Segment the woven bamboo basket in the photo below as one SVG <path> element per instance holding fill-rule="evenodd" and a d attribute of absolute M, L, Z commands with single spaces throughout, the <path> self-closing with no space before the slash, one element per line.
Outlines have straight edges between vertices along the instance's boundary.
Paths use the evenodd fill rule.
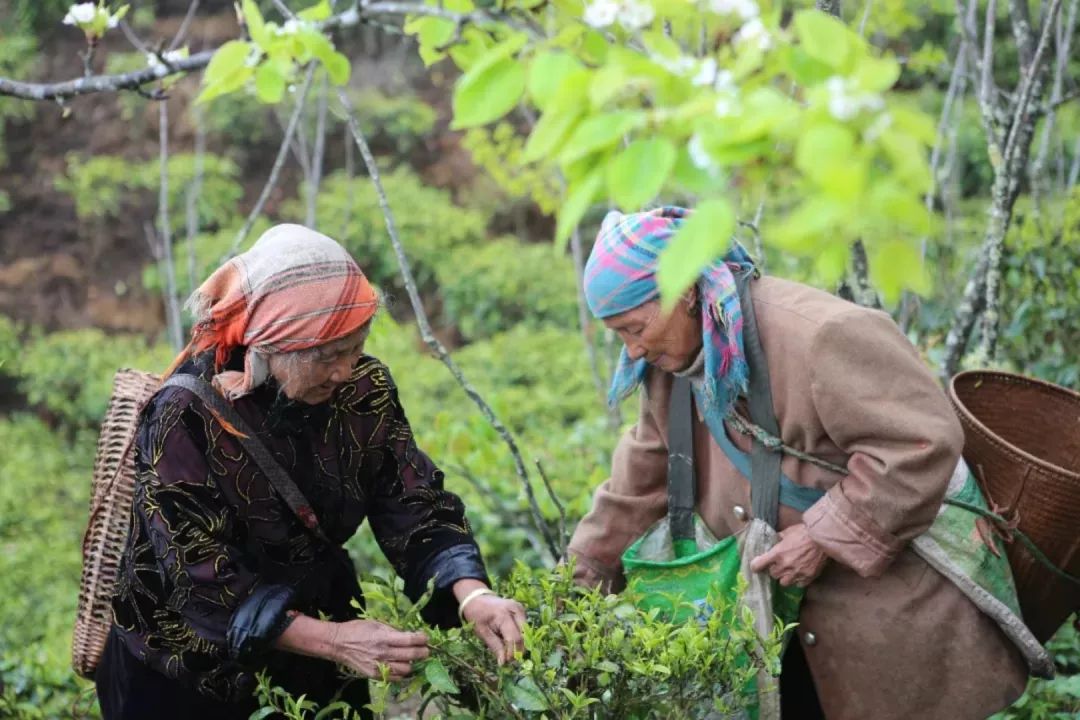
<path fill-rule="evenodd" d="M 89 520 L 82 547 L 83 565 L 77 616 L 73 636 L 72 662 L 74 670 L 83 677 L 92 678 L 102 653 L 112 620 L 111 599 L 130 524 L 132 498 L 135 479 L 134 454 L 130 450 L 140 410 L 159 387 L 161 380 L 157 375 L 130 369 L 121 369 L 115 375 L 112 395 L 100 431 L 93 474 Z"/>
<path fill-rule="evenodd" d="M 1009 373 L 988 371 L 971 371 L 958 374 L 951 382 L 950 395 L 965 430 L 964 457 L 980 482 L 991 508 L 1028 536 L 1055 566 L 1077 578 L 1080 573 L 1080 394 L 1052 384 Z M 1006 547 L 1025 622 L 1041 642 L 1047 641 L 1075 610 L 1080 609 L 1080 585 L 1061 577 L 1037 560 L 1021 542 L 1013 541 Z"/>

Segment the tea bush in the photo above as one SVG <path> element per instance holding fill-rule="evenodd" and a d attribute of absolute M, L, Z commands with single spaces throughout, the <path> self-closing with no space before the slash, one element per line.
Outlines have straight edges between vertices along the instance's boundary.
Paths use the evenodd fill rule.
<path fill-rule="evenodd" d="M 524 244 L 511 237 L 505 237 L 480 246 L 461 246 L 452 251 L 447 261 L 439 265 L 436 270 L 446 318 L 456 324 L 467 339 L 479 339 L 519 326 L 534 328 L 546 324 L 572 329 L 577 323 L 576 281 L 572 264 L 568 257 L 555 254 L 549 244 Z"/>
<path fill-rule="evenodd" d="M 414 172 L 403 166 L 383 173 L 381 179 L 397 222 L 397 228 L 418 283 L 422 289 L 432 289 L 437 267 L 455 247 L 484 242 L 486 222 L 481 212 L 455 205 L 447 192 L 425 185 Z M 403 288 L 395 255 L 387 234 L 384 217 L 370 178 L 361 176 L 350 179 L 344 172 L 336 172 L 324 179 L 317 202 L 318 228 L 346 246 L 372 281 L 385 288 L 399 291 Z M 305 216 L 303 200 L 295 199 L 282 205 L 281 220 L 295 221 Z"/>
<path fill-rule="evenodd" d="M 743 708 L 752 697 L 743 691 L 761 666 L 778 674 L 784 627 L 765 640 L 761 664 L 746 661 L 758 643 L 750 614 L 731 611 L 725 602 L 712 597 L 712 612 L 688 623 L 670 623 L 654 611 L 644 612 L 634 607 L 632 595 L 617 596 L 574 586 L 571 566 L 562 566 L 553 572 L 533 570 L 521 564 L 496 589 L 526 606 L 528 624 L 524 633 L 524 649 L 515 662 L 500 667 L 479 638 L 468 629 L 439 630 L 427 627 L 418 616 L 425 599 L 415 606 L 403 599 L 399 584 L 375 580 L 362 583 L 368 606 L 363 616 L 401 629 L 427 632 L 433 656 L 418 665 L 414 680 L 402 684 L 373 683 L 373 711 L 383 713 L 390 702 L 421 698 L 421 708 L 434 705 L 443 717 L 466 718 L 630 719 L 707 718 L 717 711 L 730 713 Z M 288 695 L 263 676 L 259 693 L 266 707 L 275 708 L 293 720 L 305 720 L 318 710 L 313 704 L 295 699 L 291 710 Z M 340 707 L 331 717 L 346 717 L 349 710 Z"/>

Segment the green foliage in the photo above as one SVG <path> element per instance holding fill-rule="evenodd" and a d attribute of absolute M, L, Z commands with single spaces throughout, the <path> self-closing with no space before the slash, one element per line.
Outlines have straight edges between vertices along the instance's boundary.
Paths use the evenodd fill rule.
<path fill-rule="evenodd" d="M 458 246 L 478 244 L 484 238 L 486 221 L 480 212 L 455 205 L 447 192 L 427 186 L 408 168 L 399 168 L 380 175 L 397 223 L 397 229 L 417 280 L 422 289 L 429 289 L 434 279 L 436 268 L 444 262 L 449 252 Z M 398 264 L 386 229 L 384 217 L 372 183 L 368 177 L 349 178 L 341 172 L 325 177 L 317 202 L 319 224 L 323 231 L 342 242 L 354 256 L 370 279 L 384 288 L 397 290 L 401 288 Z M 304 205 L 300 199 L 284 203 L 281 215 L 285 218 L 304 218 Z"/>
<path fill-rule="evenodd" d="M 481 167 L 510 198 L 531 198 L 544 213 L 553 213 L 557 207 L 560 191 L 557 175 L 549 170 L 529 166 L 524 162 L 525 141 L 509 122 L 500 122 L 491 127 L 472 128 L 465 132 L 462 141 L 462 146 L 469 151 L 474 162 Z"/>
<path fill-rule="evenodd" d="M 477 339 L 519 326 L 534 328 L 547 323 L 571 329 L 577 321 L 576 286 L 573 266 L 567 257 L 554 255 L 550 246 L 521 243 L 509 236 L 478 246 L 461 246 L 452 251 L 446 261 L 436 267 L 436 272 L 446 318 L 454 322 L 466 338 Z"/>
<path fill-rule="evenodd" d="M 32 334 L 15 359 L 12 368 L 4 368 L 5 373 L 18 375 L 20 388 L 31 404 L 41 406 L 68 426 L 74 428 L 94 428 L 103 416 L 111 393 L 113 377 L 117 369 L 128 367 L 160 372 L 168 366 L 175 354 L 165 345 L 151 345 L 139 336 L 109 336 L 97 329 L 64 331 L 50 334 Z"/>
<path fill-rule="evenodd" d="M 497 717 L 566 719 L 574 717 L 604 718 L 705 718 L 715 711 L 737 712 L 746 700 L 741 692 L 758 667 L 739 663 L 739 656 L 758 645 L 756 633 L 739 612 L 732 623 L 726 620 L 726 605 L 717 599 L 714 612 L 699 622 L 672 624 L 654 612 L 646 613 L 635 608 L 629 595 L 617 596 L 575 586 L 569 565 L 550 572 L 519 566 L 498 588 L 503 596 L 514 598 L 526 606 L 528 622 L 524 635 L 524 650 L 514 662 L 500 667 L 476 634 L 467 629 L 438 630 L 423 626 L 418 610 L 426 598 L 415 606 L 403 599 L 400 583 L 370 579 L 362 584 L 369 604 L 365 616 L 405 630 L 420 630 L 428 633 L 432 657 L 421 664 L 411 682 L 395 685 L 375 683 L 371 708 L 377 713 L 385 711 L 391 699 L 423 698 L 423 705 L 434 705 L 444 717 L 471 718 Z M 770 668 L 779 667 L 780 633 L 766 640 L 763 662 Z M 298 708 L 286 718 L 309 718 L 308 713 Z M 263 696 L 273 695 L 269 679 L 263 678 Z"/>
<path fill-rule="evenodd" d="M 1080 258 L 1076 255 L 1080 242 L 1080 188 L 1074 188 L 1073 193 L 1060 204 L 1049 205 L 1037 213 L 1028 200 L 1019 203 L 1006 246 L 1001 306 L 1008 309 L 1004 316 L 1001 338 L 1002 354 L 1019 372 L 1047 379 L 1067 387 L 1080 386 L 1080 372 L 1075 359 L 1075 348 L 1080 347 L 1080 328 L 1072 320 L 1080 303 Z"/>
<path fill-rule="evenodd" d="M 423 140 L 431 135 L 439 115 L 434 108 L 415 95 L 408 91 L 389 95 L 372 88 L 350 92 L 350 98 L 365 137 L 375 146 L 388 148 L 399 156 L 407 155 L 421 144 Z"/>
<path fill-rule="evenodd" d="M 156 201 L 160 185 L 161 170 L 159 161 L 132 162 L 119 156 L 104 155 L 86 159 L 70 154 L 67 160 L 67 175 L 56 179 L 57 189 L 70 195 L 75 202 L 76 214 L 82 220 L 104 220 L 117 217 L 126 208 Z M 213 154 L 204 154 L 202 189 L 197 205 L 200 227 L 213 227 L 232 219 L 243 191 L 238 181 L 239 169 L 233 161 Z M 195 156 L 191 154 L 177 154 L 170 157 L 167 164 L 170 215 L 174 218 L 184 218 L 187 190 L 195 175 Z"/>
<path fill-rule="evenodd" d="M 25 77 L 32 67 L 37 50 L 37 42 L 33 35 L 16 33 L 6 34 L 0 28 L 0 76 L 19 78 Z M 34 107 L 33 102 L 9 97 L 0 97 L 0 169 L 6 164 L 8 159 L 5 147 L 5 125 L 9 122 L 25 121 L 33 117 Z"/>
<path fill-rule="evenodd" d="M 1005 711 L 992 716 L 992 720 L 1072 720 L 1080 715 L 1080 634 L 1073 623 L 1067 622 L 1048 644 L 1048 648 L 1054 656 L 1059 675 L 1050 680 L 1032 679 L 1029 683 L 1026 692 L 1015 704 Z"/>
<path fill-rule="evenodd" d="M 72 3 L 71 0 L 9 0 L 8 6 L 4 11 L 7 15 L 0 14 L 0 31 L 9 29 L 15 33 L 25 33 L 30 34 L 54 28 L 59 24 Z M 4 43 L 0 43 L 0 49 L 7 42 L 7 36 Z"/>
<path fill-rule="evenodd" d="M 174 263 L 177 269 L 178 285 L 182 297 L 189 295 L 226 260 L 243 224 L 243 220 L 237 220 L 219 230 L 197 234 L 190 245 L 187 239 L 174 241 L 173 250 Z M 158 263 L 152 263 L 143 270 L 142 279 L 145 288 L 152 291 L 160 291 L 164 286 L 164 272 Z M 239 245 L 237 251 L 242 252 L 250 248 L 257 240 L 272 224 L 270 220 L 261 216 L 253 224 L 244 242 Z M 189 254 L 194 251 L 194 273 L 189 273 L 191 266 Z"/>
<path fill-rule="evenodd" d="M 317 24 L 331 16 L 331 5 L 325 0 L 298 13 L 298 19 L 291 19 L 282 25 L 264 20 L 255 0 L 242 0 L 242 13 L 251 41 L 229 40 L 217 50 L 203 73 L 203 89 L 195 102 L 204 103 L 248 86 L 253 82 L 255 93 L 260 102 L 274 104 L 281 102 L 288 87 L 297 83 L 302 67 L 318 60 L 335 86 L 348 82 L 351 68 L 347 57 L 335 50 L 332 43 Z"/>
<path fill-rule="evenodd" d="M 817 269 L 833 282 L 843 274 L 846 249 L 856 237 L 866 242 L 877 281 L 886 296 L 895 300 L 901 288 L 926 289 L 925 275 L 919 271 L 914 241 L 930 229 L 930 219 L 919 201 L 930 180 L 924 155 L 935 134 L 931 119 L 899 103 L 890 92 L 901 71 L 895 58 L 880 55 L 846 25 L 816 10 L 798 10 L 786 27 L 775 3 L 761 3 L 761 13 L 744 17 L 676 3 L 650 3 L 636 14 L 620 6 L 611 18 L 601 16 L 572 3 L 543 8 L 544 36 L 530 38 L 502 23 L 467 28 L 448 54 L 463 72 L 454 95 L 455 127 L 476 127 L 498 120 L 524 100 L 540 111 L 520 161 L 560 173 L 567 179 L 556 230 L 556 241 L 565 240 L 595 202 L 642 203 L 657 193 L 693 191 L 702 207 L 719 208 L 741 186 L 768 193 L 778 188 L 794 189 L 793 203 L 779 208 L 772 240 L 791 253 L 831 259 Z M 663 295 L 673 298 L 721 249 L 733 219 L 727 209 L 717 239 L 704 236 L 672 246 Z M 404 26 L 417 37 L 425 63 L 437 61 L 456 29 L 449 19 L 416 16 Z M 700 59 L 700 37 L 733 37 L 733 41 L 717 43 L 710 55 Z M 688 163 L 672 156 L 672 148 L 686 148 Z M 510 2 L 522 12 L 531 12 L 531 2 Z M 890 4 L 886 14 L 898 17 L 899 10 Z M 461 1 L 459 10 L 470 10 L 474 3 Z"/>
<path fill-rule="evenodd" d="M 190 112 L 201 112 L 207 133 L 211 136 L 220 139 L 228 154 L 248 157 L 264 144 L 268 144 L 274 141 L 280 142 L 281 132 L 277 124 L 273 119 L 272 111 L 254 103 L 249 95 L 242 93 L 224 95 L 214 101 L 198 108 L 193 108 Z"/>
<path fill-rule="evenodd" d="M 88 684 L 77 679 L 70 669 L 70 645 L 78 594 L 81 538 L 86 522 L 95 438 L 84 432 L 67 438 L 53 432 L 38 419 L 22 414 L 0 419 L 0 476 L 6 479 L 0 485 L 0 570 L 6 587 L 18 591 L 5 593 L 0 602 L 4 622 L 0 624 L 0 716 L 27 719 L 64 717 L 70 713 L 76 696 Z"/>

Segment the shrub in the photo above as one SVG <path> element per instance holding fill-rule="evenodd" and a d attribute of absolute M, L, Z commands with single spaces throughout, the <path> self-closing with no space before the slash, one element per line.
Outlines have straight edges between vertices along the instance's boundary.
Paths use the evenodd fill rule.
<path fill-rule="evenodd" d="M 71 428 L 95 428 L 103 416 L 111 393 L 113 377 L 117 368 L 128 367 L 159 372 L 165 369 L 174 357 L 173 351 L 165 345 L 150 345 L 142 337 L 127 335 L 110 336 L 97 329 L 85 329 L 33 335 L 25 346 L 17 360 L 20 389 L 26 394 L 30 403 L 42 406 Z"/>
<path fill-rule="evenodd" d="M 384 148 L 398 156 L 407 155 L 432 133 L 438 118 L 436 110 L 411 92 L 388 94 L 373 88 L 350 92 L 353 106 L 366 139 L 376 148 Z"/>
<path fill-rule="evenodd" d="M 520 564 L 498 590 L 525 605 L 529 622 L 524 634 L 524 651 L 516 661 L 500 667 L 476 634 L 466 629 L 439 630 L 426 627 L 419 618 L 419 608 L 402 599 L 400 584 L 375 581 L 363 583 L 368 605 L 365 616 L 404 630 L 421 630 L 429 634 L 432 656 L 420 664 L 414 680 L 399 687 L 375 682 L 372 707 L 377 712 L 385 711 L 390 700 L 422 699 L 421 708 L 434 704 L 445 718 L 544 718 L 560 720 L 576 717 L 603 719 L 706 718 L 718 710 L 731 713 L 745 706 L 748 697 L 742 692 L 759 667 L 739 660 L 758 643 L 751 616 L 730 612 L 725 602 L 714 600 L 714 611 L 696 622 L 670 623 L 655 612 L 638 611 L 631 596 L 616 596 L 574 586 L 569 565 L 552 572 L 531 570 Z M 291 712 L 287 710 L 287 694 L 272 689 L 272 678 L 261 677 L 260 698 L 293 719 L 308 718 L 316 707 L 299 701 Z M 764 666 L 778 674 L 782 631 L 765 641 Z M 336 717 L 347 717 L 346 707 Z"/>
<path fill-rule="evenodd" d="M 432 288 L 436 269 L 455 247 L 480 243 L 484 240 L 486 223 L 482 213 L 455 205 L 445 191 L 426 186 L 414 173 L 406 168 L 398 168 L 381 176 L 397 224 L 397 228 L 419 285 L 424 289 Z M 380 286 L 399 291 L 402 287 L 397 261 L 386 229 L 384 217 L 370 179 L 366 177 L 349 178 L 343 173 L 335 173 L 325 178 L 317 201 L 318 229 L 342 242 L 355 257 L 370 279 Z M 304 218 L 304 202 L 295 199 L 283 207 L 282 218 Z"/>
<path fill-rule="evenodd" d="M 142 207 L 151 201 L 155 208 L 160 184 L 160 165 L 158 161 L 133 162 L 119 156 L 104 155 L 85 160 L 75 154 L 67 157 L 67 174 L 56 179 L 57 189 L 70 195 L 75 203 L 76 213 L 80 220 L 116 218 L 125 207 Z M 205 153 L 203 160 L 203 180 L 197 208 L 201 228 L 215 226 L 234 217 L 243 191 L 238 181 L 239 170 L 236 164 L 227 158 Z M 169 210 L 174 223 L 185 214 L 187 189 L 195 175 L 195 156 L 191 154 L 177 154 L 170 157 L 168 163 Z"/>
<path fill-rule="evenodd" d="M 436 272 L 447 318 L 456 323 L 466 338 L 477 339 L 519 326 L 535 328 L 548 324 L 569 329 L 577 324 L 576 282 L 572 264 L 566 256 L 556 255 L 549 244 L 523 244 L 508 236 L 479 246 L 461 246 L 450 254 L 448 261 L 437 266 Z"/>
<path fill-rule="evenodd" d="M 94 444 L 92 433 L 80 432 L 72 439 L 59 436 L 34 417 L 22 414 L 0 420 L 0 478 L 0 565 L 0 574 L 8 591 L 0 600 L 4 622 L 0 624 L 0 717 L 53 718 L 69 715 L 75 697 L 87 683 L 78 681 L 70 669 L 70 643 L 78 596 L 81 536 L 86 524 Z"/>

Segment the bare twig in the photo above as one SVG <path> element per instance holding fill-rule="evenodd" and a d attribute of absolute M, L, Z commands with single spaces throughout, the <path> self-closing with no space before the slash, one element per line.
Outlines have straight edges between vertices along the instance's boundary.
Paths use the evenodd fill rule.
<path fill-rule="evenodd" d="M 199 229 L 198 202 L 202 192 L 206 134 L 206 129 L 201 107 L 195 107 L 192 112 L 196 131 L 195 142 L 195 153 L 193 178 L 187 189 L 186 200 L 187 262 L 188 286 L 188 294 L 193 293 L 198 283 L 195 248 L 196 239 Z"/>
<path fill-rule="evenodd" d="M 575 284 L 578 302 L 579 325 L 585 347 L 593 381 L 607 414 L 609 429 L 616 433 L 622 425 L 621 411 L 618 406 L 611 406 L 607 401 L 607 385 L 601 372 L 595 340 L 592 333 L 592 325 L 584 289 L 584 274 L 585 260 L 579 228 L 575 227 L 571 235 L 570 241 L 575 275 Z"/>
<path fill-rule="evenodd" d="M 397 258 L 402 277 L 424 341 L 448 369 L 466 393 L 480 409 L 488 421 L 507 445 L 514 460 L 516 470 L 525 490 L 536 526 L 543 536 L 553 558 L 558 559 L 558 548 L 544 519 L 515 439 L 487 403 L 467 380 L 442 344 L 433 334 L 406 255 L 396 228 L 396 222 L 381 182 L 378 167 L 362 132 L 352 104 L 344 90 L 339 87 L 338 96 L 345 111 L 353 138 L 368 170 L 382 209 L 389 236 Z"/>
<path fill-rule="evenodd" d="M 866 0 L 866 3 L 859 27 L 858 32 L 861 37 L 865 36 L 865 30 L 872 12 L 874 0 Z"/>
<path fill-rule="evenodd" d="M 322 72 L 319 93 L 313 154 L 311 162 L 311 170 L 307 185 L 307 204 L 306 225 L 313 228 L 316 224 L 317 200 L 323 172 L 327 118 L 328 90 L 328 80 L 327 73 Z"/>
<path fill-rule="evenodd" d="M 1045 121 L 1037 152 L 1029 170 L 1029 182 L 1036 209 L 1040 206 L 1041 194 L 1047 190 L 1049 182 L 1045 175 L 1046 163 L 1051 142 L 1056 130 L 1056 109 L 1080 93 L 1072 93 L 1070 98 L 1063 94 L 1064 77 L 1070 55 L 1071 43 L 1076 24 L 1079 0 L 1071 0 L 1067 13 L 1063 15 L 1059 11 L 1056 24 L 1056 58 L 1049 102 L 1044 111 Z"/>
<path fill-rule="evenodd" d="M 567 520 L 565 508 L 563 504 L 558 497 L 542 464 L 541 460 L 537 457 L 535 464 L 548 494 L 559 514 L 559 540 L 560 558 L 565 558 L 568 556 L 567 549 L 569 538 L 567 531 Z"/>
<path fill-rule="evenodd" d="M 354 159 L 353 142 L 351 136 L 351 130 L 346 122 L 344 127 L 345 165 L 347 196 L 342 227 L 342 237 L 345 237 L 348 233 L 352 218 L 352 210 L 355 204 L 355 189 L 353 180 L 355 175 L 355 164 Z"/>
<path fill-rule="evenodd" d="M 184 19 L 168 48 L 169 52 L 175 50 L 183 43 L 192 22 L 200 4 L 200 0 L 192 0 Z"/>
<path fill-rule="evenodd" d="M 183 346 L 183 333 L 179 301 L 177 293 L 176 276 L 172 248 L 171 232 L 168 208 L 168 103 L 162 102 L 158 104 L 159 114 L 160 179 L 159 196 L 159 239 L 165 271 L 165 297 L 168 329 L 171 343 L 178 353 Z"/>
<path fill-rule="evenodd" d="M 276 184 L 285 159 L 287 155 L 290 142 L 299 122 L 312 81 L 316 65 L 312 63 L 308 68 L 305 78 L 297 96 L 295 108 L 286 129 L 285 134 L 269 176 L 257 201 L 237 235 L 228 254 L 228 258 L 234 256 L 246 238 Z"/>

